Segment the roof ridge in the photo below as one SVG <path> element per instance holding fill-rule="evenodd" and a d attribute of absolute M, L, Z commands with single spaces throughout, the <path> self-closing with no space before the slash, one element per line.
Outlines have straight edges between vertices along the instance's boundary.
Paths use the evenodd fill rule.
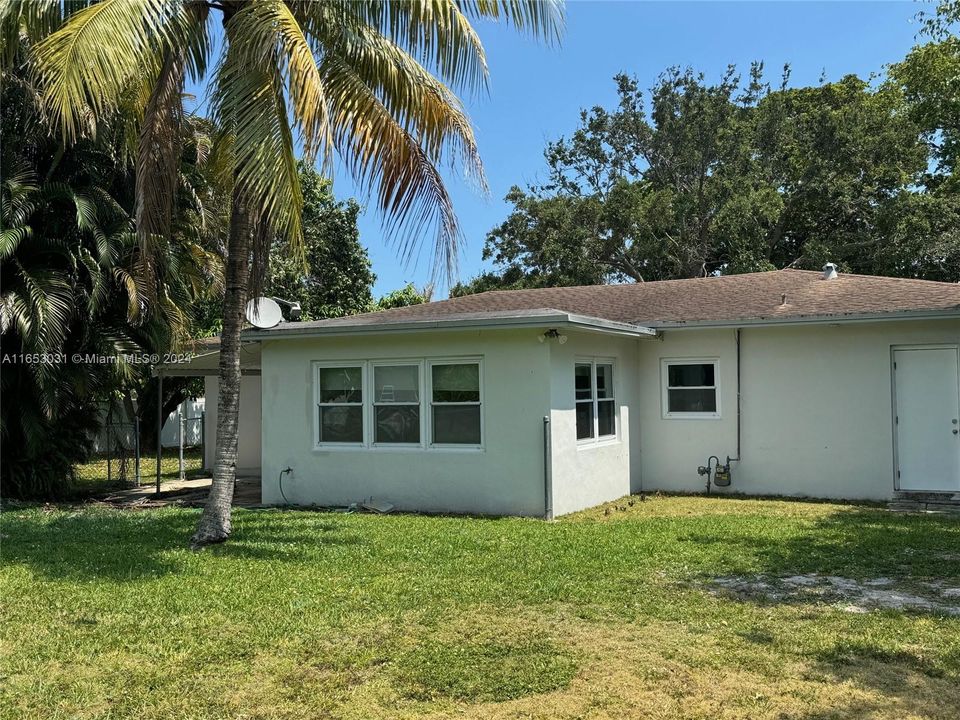
<path fill-rule="evenodd" d="M 448 298 L 433 302 L 441 302 L 485 295 L 532 292 L 552 290 L 575 290 L 597 288 L 623 288 L 642 287 L 660 284 L 710 280 L 723 280 L 735 278 L 752 277 L 777 273 L 792 272 L 821 274 L 818 270 L 802 270 L 791 268 L 785 268 L 745 273 L 735 273 L 723 275 L 712 275 L 689 278 L 671 278 L 656 280 L 638 281 L 619 283 L 605 283 L 570 285 L 562 285 L 532 288 L 514 288 L 492 289 L 466 295 Z"/>
<path fill-rule="evenodd" d="M 690 278 L 673 278 L 657 280 L 620 283 L 604 283 L 580 285 L 566 285 L 532 288 L 493 289 L 467 295 L 452 297 L 432 302 L 443 302 L 487 295 L 502 295 L 514 293 L 528 293 L 544 291 L 572 291 L 602 288 L 637 288 L 665 284 L 688 283 L 696 281 L 728 281 L 736 279 L 754 278 L 761 275 L 783 274 L 792 273 L 807 275 L 822 275 L 822 271 L 787 267 L 786 268 L 745 273 L 736 273 L 720 275 L 712 275 Z M 894 281 L 909 283 L 921 283 L 942 286 L 946 285 L 951 286 L 960 285 L 954 282 L 858 273 L 840 272 L 838 278 L 850 277 L 871 280 Z"/>

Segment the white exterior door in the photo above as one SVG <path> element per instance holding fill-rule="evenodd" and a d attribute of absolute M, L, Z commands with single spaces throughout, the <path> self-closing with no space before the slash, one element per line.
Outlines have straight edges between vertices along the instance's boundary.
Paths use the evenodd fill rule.
<path fill-rule="evenodd" d="M 960 377 L 957 347 L 935 347 L 894 349 L 895 422 L 898 489 L 903 490 L 960 492 Z"/>

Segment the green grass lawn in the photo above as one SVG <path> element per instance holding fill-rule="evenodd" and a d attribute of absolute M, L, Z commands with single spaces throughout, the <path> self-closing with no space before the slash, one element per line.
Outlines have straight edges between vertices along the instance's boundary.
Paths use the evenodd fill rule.
<path fill-rule="evenodd" d="M 119 461 L 114 458 L 109 473 L 107 456 L 95 456 L 85 463 L 74 466 L 74 483 L 70 490 L 73 495 L 82 496 L 105 492 L 117 487 L 130 487 L 135 476 L 134 462 L 132 458 L 127 461 L 128 482 L 121 482 L 117 480 L 119 472 Z M 162 481 L 178 479 L 179 475 L 179 449 L 175 448 L 163 448 L 161 460 L 161 477 Z M 203 476 L 202 447 L 184 448 L 185 477 L 189 479 Z M 148 453 L 141 459 L 141 482 L 146 485 L 155 484 L 157 461 L 155 453 Z"/>
<path fill-rule="evenodd" d="M 56 510 L 9 508 L 0 515 L 0 716 L 34 718 L 394 718 L 429 715 L 486 718 L 891 718 L 960 718 L 960 616 L 888 610 L 853 613 L 837 602 L 711 593 L 708 581 L 719 576 L 778 577 L 815 572 L 863 581 L 884 577 L 915 589 L 929 582 L 960 585 L 960 520 L 940 517 L 895 515 L 872 507 L 770 501 L 656 497 L 547 523 L 534 520 L 355 515 L 267 510 L 236 511 L 233 540 L 196 554 L 185 547 L 199 511 L 188 509 L 129 511 L 79 507 Z"/>

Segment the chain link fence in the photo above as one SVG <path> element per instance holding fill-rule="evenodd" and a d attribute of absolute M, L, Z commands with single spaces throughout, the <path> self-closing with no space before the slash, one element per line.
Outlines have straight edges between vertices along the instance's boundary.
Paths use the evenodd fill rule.
<path fill-rule="evenodd" d="M 74 489 L 82 495 L 118 489 L 152 485 L 156 484 L 158 459 L 155 449 L 142 449 L 138 440 L 138 427 L 136 421 L 119 420 L 109 412 L 103 429 L 94 441 L 92 454 L 84 463 L 73 465 L 73 479 Z M 160 460 L 160 482 L 181 479 L 190 479 L 203 476 L 205 434 L 203 413 L 197 417 L 182 417 L 176 412 L 165 425 L 175 424 L 173 431 L 164 432 Z"/>

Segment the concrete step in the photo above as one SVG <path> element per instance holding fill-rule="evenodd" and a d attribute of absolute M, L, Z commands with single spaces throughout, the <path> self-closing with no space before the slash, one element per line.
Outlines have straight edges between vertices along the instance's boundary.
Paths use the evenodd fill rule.
<path fill-rule="evenodd" d="M 960 515 L 960 493 L 918 493 L 903 491 L 895 492 L 895 499 L 887 504 L 890 510 L 896 512 L 907 512 L 930 513 L 955 514 Z"/>
<path fill-rule="evenodd" d="M 960 503 L 960 492 L 946 491 L 913 491 L 904 490 L 900 491 L 895 491 L 894 496 L 896 500 L 928 502 L 955 502 Z"/>

